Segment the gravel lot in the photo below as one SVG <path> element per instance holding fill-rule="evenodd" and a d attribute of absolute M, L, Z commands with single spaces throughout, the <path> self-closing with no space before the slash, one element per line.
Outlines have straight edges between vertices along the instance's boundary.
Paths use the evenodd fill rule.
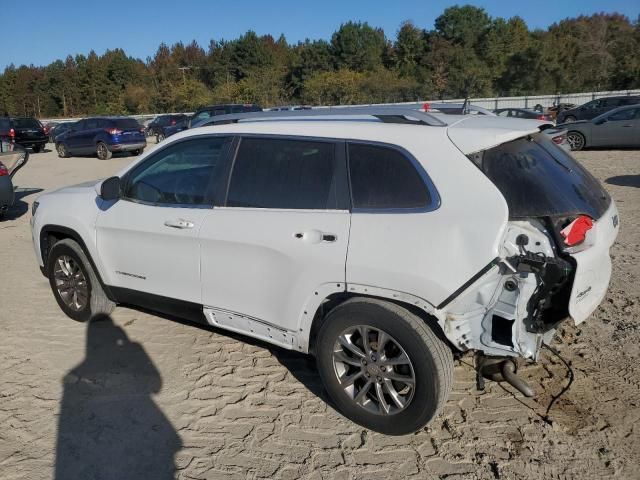
<path fill-rule="evenodd" d="M 550 479 L 639 478 L 640 450 L 640 151 L 582 151 L 576 156 L 604 183 L 618 204 L 622 231 L 613 250 L 614 275 L 608 296 L 592 317 L 578 328 L 567 324 L 556 337 L 555 346 L 572 367 L 574 379 L 570 389 L 548 407 L 569 381 L 566 365 L 546 350 L 541 363 L 521 370 L 541 394 L 535 399 L 525 399 L 509 386 L 488 382 L 485 392 L 476 392 L 471 356 L 456 362 L 454 390 L 442 415 L 427 429 L 410 436 L 389 437 L 364 430 L 343 418 L 328 404 L 311 358 L 219 331 L 120 307 L 110 319 L 85 326 L 63 316 L 36 264 L 31 244 L 28 207 L 40 191 L 110 175 L 133 159 L 126 156 L 103 162 L 93 158 L 59 159 L 53 151 L 32 155 L 29 163 L 14 179 L 20 199 L 0 228 L 0 479 L 17 479 L 179 479 L 256 478 L 306 479 L 411 478 Z"/>

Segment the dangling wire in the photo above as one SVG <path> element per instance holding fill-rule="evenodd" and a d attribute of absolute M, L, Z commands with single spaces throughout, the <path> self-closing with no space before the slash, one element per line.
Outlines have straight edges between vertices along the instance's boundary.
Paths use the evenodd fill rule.
<path fill-rule="evenodd" d="M 567 391 L 568 391 L 574 380 L 574 374 L 573 370 L 567 361 L 562 357 L 558 351 L 546 344 L 543 344 L 543 346 L 556 356 L 566 367 L 568 372 L 569 381 L 565 387 L 556 395 L 552 399 L 546 410 L 544 418 L 547 423 L 551 425 L 551 421 L 549 418 L 549 413 L 554 403 Z"/>

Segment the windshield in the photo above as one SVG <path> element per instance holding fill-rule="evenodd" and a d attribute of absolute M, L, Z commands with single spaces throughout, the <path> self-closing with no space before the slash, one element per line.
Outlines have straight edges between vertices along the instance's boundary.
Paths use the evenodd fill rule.
<path fill-rule="evenodd" d="M 543 133 L 509 142 L 476 154 L 468 155 L 504 195 L 508 205 L 510 218 L 559 216 L 579 214 L 585 214 L 594 219 L 600 218 L 610 205 L 610 197 L 596 179 L 570 155 L 551 141 Z"/>

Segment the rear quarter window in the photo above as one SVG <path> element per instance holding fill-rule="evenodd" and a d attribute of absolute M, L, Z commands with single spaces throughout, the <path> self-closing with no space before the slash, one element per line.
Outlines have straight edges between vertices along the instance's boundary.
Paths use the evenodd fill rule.
<path fill-rule="evenodd" d="M 423 179 L 412 162 L 401 151 L 388 147 L 376 145 L 350 143 L 348 149 L 348 155 L 353 207 L 357 209 L 408 209 L 425 208 L 432 203 L 431 195 Z"/>

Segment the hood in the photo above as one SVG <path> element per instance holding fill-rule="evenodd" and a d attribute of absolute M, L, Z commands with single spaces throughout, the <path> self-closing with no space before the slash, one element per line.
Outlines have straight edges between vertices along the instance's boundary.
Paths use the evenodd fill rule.
<path fill-rule="evenodd" d="M 451 141 L 466 155 L 493 147 L 540 131 L 540 127 L 548 124 L 548 122 L 537 120 L 514 119 L 495 116 L 473 115 L 467 115 L 454 122 L 450 123 L 447 129 L 447 133 Z"/>
<path fill-rule="evenodd" d="M 64 194 L 68 194 L 81 193 L 94 189 L 97 184 L 101 183 L 105 179 L 101 179 L 97 180 L 93 180 L 70 186 L 64 187 L 48 193 Z"/>

